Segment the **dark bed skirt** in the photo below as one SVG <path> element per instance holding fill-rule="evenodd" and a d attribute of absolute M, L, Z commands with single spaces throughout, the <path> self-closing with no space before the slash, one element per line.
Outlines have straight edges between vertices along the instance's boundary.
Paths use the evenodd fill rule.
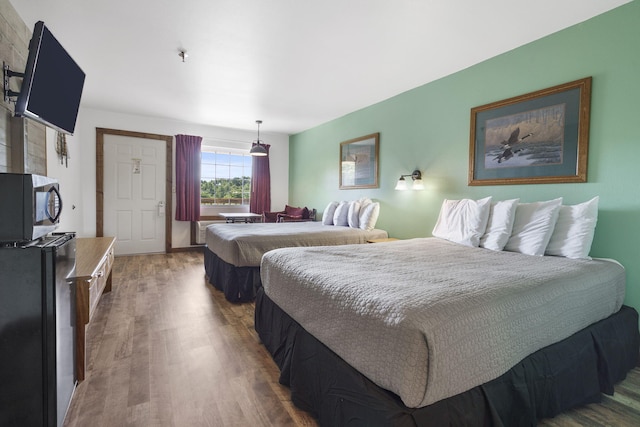
<path fill-rule="evenodd" d="M 552 417 L 571 408 L 601 400 L 601 393 L 612 394 L 614 384 L 624 379 L 626 375 L 638 362 L 640 339 L 638 328 L 638 313 L 632 308 L 624 306 L 619 312 L 559 342 L 530 355 L 499 378 L 460 394 L 421 408 L 407 408 L 396 395 L 375 385 L 307 332 L 266 296 L 261 287 L 256 295 L 255 329 L 281 371 L 280 382 L 290 388 L 292 400 L 296 406 L 311 413 L 324 426 L 534 426 L 540 419 Z"/>
<path fill-rule="evenodd" d="M 227 300 L 235 303 L 253 301 L 255 297 L 257 288 L 261 286 L 260 271 L 260 267 L 238 267 L 230 264 L 224 261 L 206 247 L 204 253 L 204 263 L 205 271 L 210 283 L 217 289 L 223 292 Z"/>

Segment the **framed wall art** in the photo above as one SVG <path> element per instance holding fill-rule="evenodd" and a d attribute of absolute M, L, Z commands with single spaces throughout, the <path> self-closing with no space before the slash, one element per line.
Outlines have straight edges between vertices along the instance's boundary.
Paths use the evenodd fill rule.
<path fill-rule="evenodd" d="M 486 185 L 587 182 L 587 170 L 591 87 L 591 77 L 582 79 L 471 109 L 471 126 L 469 168 L 469 185 Z"/>
<path fill-rule="evenodd" d="M 339 184 L 339 189 L 349 189 L 378 188 L 379 133 L 372 134 L 342 142 L 340 145 Z"/>

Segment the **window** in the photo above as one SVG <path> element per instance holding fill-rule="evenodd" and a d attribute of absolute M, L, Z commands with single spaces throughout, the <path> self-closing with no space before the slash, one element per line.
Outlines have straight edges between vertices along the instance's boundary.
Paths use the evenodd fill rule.
<path fill-rule="evenodd" d="M 249 205 L 252 162 L 247 150 L 236 150 L 225 148 L 203 147 L 201 155 L 201 203 L 202 207 L 211 206 L 234 206 Z"/>

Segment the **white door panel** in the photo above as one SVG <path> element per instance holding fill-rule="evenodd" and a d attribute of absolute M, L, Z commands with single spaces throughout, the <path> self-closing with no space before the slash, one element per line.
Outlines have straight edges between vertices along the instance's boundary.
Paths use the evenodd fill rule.
<path fill-rule="evenodd" d="M 117 255 L 164 252 L 165 248 L 165 222 L 164 211 L 158 207 L 164 205 L 166 156 L 166 146 L 154 140 L 118 135 L 104 135 L 104 235 L 116 236 L 115 251 Z"/>

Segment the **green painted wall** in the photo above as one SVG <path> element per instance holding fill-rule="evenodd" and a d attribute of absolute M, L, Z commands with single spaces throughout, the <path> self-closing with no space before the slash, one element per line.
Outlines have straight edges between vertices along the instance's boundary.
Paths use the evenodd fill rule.
<path fill-rule="evenodd" d="M 524 202 L 563 197 L 566 205 L 583 202 L 596 195 L 600 196 L 599 218 L 591 256 L 616 258 L 627 268 L 627 294 L 625 303 L 640 310 L 640 135 L 640 1 L 634 1 L 590 20 L 436 81 L 290 137 L 290 204 L 316 207 L 320 213 L 331 200 L 353 200 L 365 195 L 381 202 L 381 212 L 377 226 L 400 238 L 430 236 L 443 198 L 478 198 L 491 195 L 496 199 L 520 198 Z M 516 185 L 471 187 L 467 185 L 470 111 L 473 107 L 579 79 L 593 76 L 588 173 L 588 183 L 577 184 Z M 342 141 L 380 131 L 380 188 L 364 190 L 338 190 L 339 145 Z M 393 191 L 399 174 L 407 174 L 416 168 L 422 170 L 427 191 Z"/>

